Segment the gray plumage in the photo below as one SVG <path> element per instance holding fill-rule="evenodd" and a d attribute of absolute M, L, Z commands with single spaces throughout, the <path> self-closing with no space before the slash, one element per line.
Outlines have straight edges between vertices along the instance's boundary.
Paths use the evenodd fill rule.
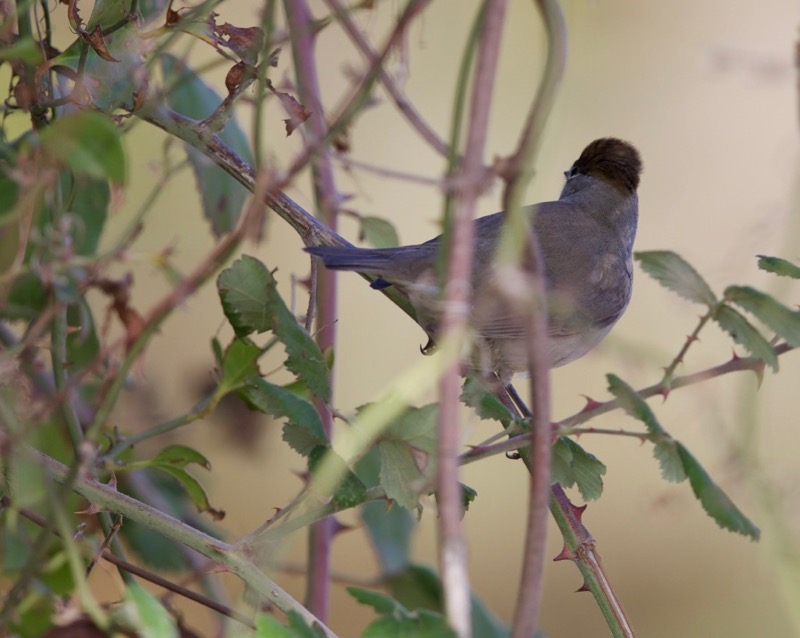
<path fill-rule="evenodd" d="M 642 167 L 638 152 L 629 144 L 613 137 L 593 141 L 566 174 L 567 180 L 557 201 L 541 203 L 524 208 L 527 214 L 535 213 L 533 225 L 542 253 L 547 294 L 551 365 L 556 368 L 584 355 L 602 340 L 627 307 L 632 292 L 632 248 L 637 226 L 638 206 L 637 190 Z M 472 278 L 473 300 L 469 324 L 478 336 L 476 355 L 472 360 L 473 367 L 495 371 L 504 382 L 527 366 L 524 322 L 500 292 L 493 260 L 505 217 L 503 212 L 475 219 Z M 377 288 L 394 285 L 406 292 L 417 313 L 418 322 L 435 341 L 442 303 L 435 266 L 440 244 L 440 236 L 422 244 L 394 248 L 370 249 L 351 247 L 308 247 L 307 251 L 321 258 L 327 268 L 371 273 L 379 277 L 372 285 Z"/>

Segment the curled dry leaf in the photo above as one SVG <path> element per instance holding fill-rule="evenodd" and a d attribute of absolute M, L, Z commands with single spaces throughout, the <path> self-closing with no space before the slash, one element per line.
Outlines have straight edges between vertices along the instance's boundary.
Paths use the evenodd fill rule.
<path fill-rule="evenodd" d="M 120 62 L 110 54 L 101 28 L 98 24 L 91 32 L 81 32 L 80 34 L 82 39 L 104 60 L 110 62 Z"/>

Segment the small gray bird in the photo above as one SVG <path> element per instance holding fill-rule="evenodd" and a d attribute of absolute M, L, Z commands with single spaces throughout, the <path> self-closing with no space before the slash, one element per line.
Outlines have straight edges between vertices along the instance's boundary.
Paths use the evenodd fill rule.
<path fill-rule="evenodd" d="M 638 206 L 637 190 L 643 168 L 639 154 L 631 144 L 615 138 L 603 138 L 591 142 L 566 174 L 566 182 L 558 200 L 527 206 L 524 211 L 534 215 L 533 227 L 542 251 L 547 299 L 551 367 L 561 366 L 583 356 L 598 344 L 622 315 L 630 300 L 632 289 L 632 248 L 637 228 Z M 471 362 L 475 368 L 496 373 L 503 383 L 509 382 L 514 373 L 527 369 L 525 320 L 498 296 L 498 274 L 493 262 L 504 220 L 504 212 L 477 218 L 475 225 L 472 276 L 473 298 L 469 324 L 477 336 L 476 358 Z M 357 271 L 378 276 L 370 285 L 377 289 L 394 286 L 405 292 L 416 311 L 418 322 L 435 342 L 442 306 L 436 263 L 441 240 L 440 236 L 421 244 L 394 248 L 370 249 L 351 247 L 308 247 L 307 252 L 320 257 L 328 269 Z"/>

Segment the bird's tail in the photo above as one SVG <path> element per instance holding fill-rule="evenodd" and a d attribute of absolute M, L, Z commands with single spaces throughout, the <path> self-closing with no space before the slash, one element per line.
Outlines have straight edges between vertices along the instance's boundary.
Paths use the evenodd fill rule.
<path fill-rule="evenodd" d="M 390 265 L 392 255 L 391 250 L 372 249 L 353 247 L 314 246 L 305 248 L 306 252 L 321 258 L 327 269 L 340 270 L 381 273 Z"/>

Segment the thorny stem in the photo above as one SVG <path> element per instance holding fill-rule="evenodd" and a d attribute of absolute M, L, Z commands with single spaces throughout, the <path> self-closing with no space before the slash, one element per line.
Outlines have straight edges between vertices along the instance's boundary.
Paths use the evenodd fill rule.
<path fill-rule="evenodd" d="M 314 196 L 320 218 L 334 233 L 337 228 L 338 197 L 330 155 L 330 145 L 322 142 L 328 133 L 324 113 L 314 52 L 315 39 L 312 16 L 305 0 L 285 0 L 284 5 L 289 28 L 292 33 L 291 43 L 300 98 L 311 114 L 304 129 L 309 145 L 319 147 L 311 162 Z M 330 601 L 330 558 L 335 522 L 332 518 L 326 518 L 314 524 L 309 531 L 309 556 L 307 580 L 307 603 L 310 610 L 323 620 L 327 620 Z M 315 338 L 321 351 L 325 352 L 335 347 L 337 300 L 335 271 L 317 268 L 316 281 L 317 332 Z M 332 415 L 324 402 L 317 399 L 315 405 L 320 415 L 323 428 L 330 440 L 332 436 Z"/>

